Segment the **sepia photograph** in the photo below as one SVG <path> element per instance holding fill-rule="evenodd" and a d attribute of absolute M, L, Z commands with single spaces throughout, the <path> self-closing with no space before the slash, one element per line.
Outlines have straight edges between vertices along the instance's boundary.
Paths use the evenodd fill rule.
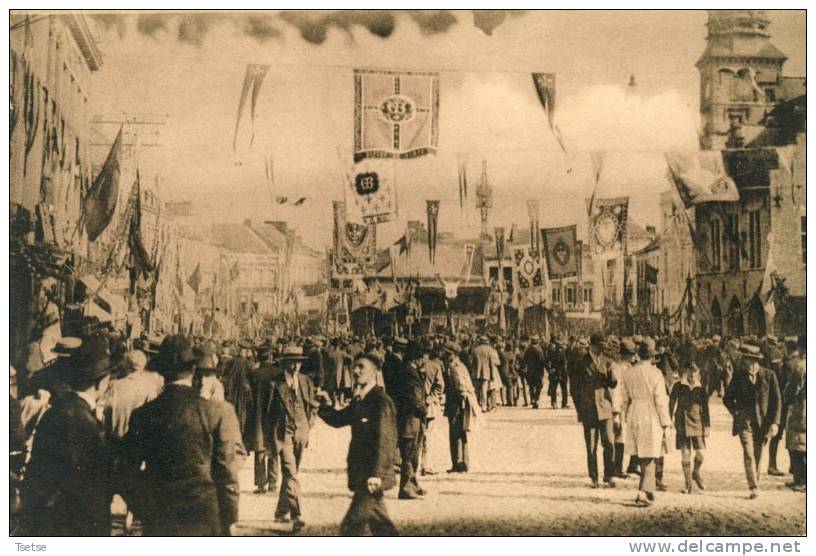
<path fill-rule="evenodd" d="M 603 553 L 800 552 L 806 540 L 806 262 L 806 9 L 413 9 L 407 5 L 392 9 L 178 10 L 9 9 L 9 453 L 9 547 L 14 551 L 156 550 L 196 553 L 208 543 L 148 545 L 146 537 L 289 537 L 263 549 L 305 548 L 303 537 L 563 537 L 523 549 L 569 551 L 574 542 Z M 57 545 L 64 538 L 119 537 L 103 543 Z"/>

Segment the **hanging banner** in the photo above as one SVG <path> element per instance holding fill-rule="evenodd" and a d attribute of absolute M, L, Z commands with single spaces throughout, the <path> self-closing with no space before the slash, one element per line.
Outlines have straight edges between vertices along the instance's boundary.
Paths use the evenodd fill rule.
<path fill-rule="evenodd" d="M 540 254 L 540 245 L 537 231 L 539 228 L 539 200 L 534 200 L 532 199 L 527 201 L 527 207 L 530 224 L 530 246 L 533 251 Z"/>
<path fill-rule="evenodd" d="M 500 268 L 503 264 L 505 251 L 505 227 L 494 227 L 494 235 L 496 246 L 496 250 L 497 260 Z"/>
<path fill-rule="evenodd" d="M 348 208 L 354 207 L 354 213 L 359 214 L 364 223 L 374 224 L 392 221 L 397 215 L 397 202 L 394 175 L 394 167 L 390 162 L 374 159 L 366 159 L 354 164 L 346 164 L 346 200 Z"/>
<path fill-rule="evenodd" d="M 567 152 L 560 130 L 554 122 L 555 104 L 555 74 L 549 73 L 532 73 L 532 77 L 535 88 L 542 106 L 547 114 L 549 127 L 554 137 L 563 151 Z"/>
<path fill-rule="evenodd" d="M 255 113 L 258 96 L 263 80 L 270 69 L 269 65 L 248 64 L 246 68 L 245 76 L 240 97 L 234 133 L 233 148 L 233 152 L 237 153 L 237 141 L 239 128 L 247 97 L 251 91 L 250 119 L 251 129 L 250 147 L 253 144 L 255 135 Z"/>
<path fill-rule="evenodd" d="M 730 202 L 739 201 L 739 194 L 735 182 L 726 174 L 722 151 L 695 151 L 691 152 L 674 152 L 665 154 L 668 167 L 668 178 L 674 185 L 682 201 L 686 208 L 702 203 L 721 201 Z"/>
<path fill-rule="evenodd" d="M 354 69 L 355 104 L 354 109 L 354 160 L 358 161 L 367 158 L 414 158 L 430 153 L 436 153 L 438 141 L 439 89 L 439 73 Z"/>
<path fill-rule="evenodd" d="M 460 208 L 463 212 L 468 198 L 467 162 L 467 154 L 463 153 L 457 154 L 458 164 L 459 195 Z"/>
<path fill-rule="evenodd" d="M 589 237 L 591 251 L 594 257 L 603 258 L 613 257 L 625 253 L 627 237 L 626 231 L 629 197 L 620 197 L 622 198 L 595 199 L 593 205 L 589 220 Z"/>
<path fill-rule="evenodd" d="M 465 244 L 465 264 L 464 281 L 466 285 L 470 280 L 474 254 L 475 250 L 475 246 L 472 244 Z"/>
<path fill-rule="evenodd" d="M 122 127 L 119 131 L 101 170 L 94 181 L 92 186 L 83 200 L 83 218 L 89 241 L 94 241 L 109 224 L 115 212 L 119 191 L 119 184 L 122 171 Z"/>
<path fill-rule="evenodd" d="M 350 222 L 346 220 L 345 203 L 336 200 L 333 204 L 334 216 L 334 250 L 333 273 L 341 280 L 347 280 L 353 277 L 360 277 L 365 274 L 366 270 L 376 264 L 376 226 Z M 344 284 L 338 284 L 338 288 L 345 289 Z"/>
<path fill-rule="evenodd" d="M 544 286 L 544 279 L 542 269 L 540 256 L 534 250 L 524 247 L 515 247 L 512 251 L 513 261 L 515 268 L 515 272 L 517 279 L 517 283 L 520 290 L 525 290 Z"/>
<path fill-rule="evenodd" d="M 577 225 L 562 227 L 541 229 L 541 233 L 548 271 L 548 275 L 551 280 L 577 276 L 579 272 L 579 260 L 580 252 L 577 245 Z"/>
<path fill-rule="evenodd" d="M 438 217 L 440 201 L 436 200 L 426 200 L 427 210 L 428 244 L 430 262 L 435 265 L 435 259 L 437 239 L 437 231 Z"/>

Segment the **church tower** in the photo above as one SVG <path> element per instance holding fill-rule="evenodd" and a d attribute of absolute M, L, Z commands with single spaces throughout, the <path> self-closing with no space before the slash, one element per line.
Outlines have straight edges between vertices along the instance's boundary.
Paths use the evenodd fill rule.
<path fill-rule="evenodd" d="M 771 43 L 769 29 L 770 21 L 763 10 L 709 10 L 707 46 L 696 65 L 700 73 L 700 108 L 702 123 L 702 142 L 707 149 L 718 149 L 741 146 L 749 143 L 762 131 L 766 116 L 775 105 L 784 99 L 782 69 L 787 57 Z"/>

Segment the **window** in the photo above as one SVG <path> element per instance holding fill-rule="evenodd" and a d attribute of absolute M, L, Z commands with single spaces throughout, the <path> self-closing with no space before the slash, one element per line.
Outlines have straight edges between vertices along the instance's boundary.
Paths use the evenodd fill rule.
<path fill-rule="evenodd" d="M 761 237 L 760 214 L 760 210 L 754 210 L 749 212 L 749 230 L 748 234 L 749 246 L 749 258 L 750 268 L 760 268 L 762 264 L 761 250 L 762 244 Z"/>
<path fill-rule="evenodd" d="M 806 225 L 806 216 L 801 216 L 801 241 L 802 263 L 806 265 L 806 230 L 807 232 Z"/>
<path fill-rule="evenodd" d="M 584 303 L 591 303 L 592 301 L 592 287 L 584 287 L 583 292 L 583 299 Z"/>
<path fill-rule="evenodd" d="M 719 219 L 713 218 L 710 222 L 711 262 L 712 270 L 717 271 L 721 270 L 721 227 Z"/>
<path fill-rule="evenodd" d="M 575 305 L 576 300 L 575 297 L 575 289 L 574 285 L 568 285 L 565 289 L 566 304 L 570 306 Z"/>
<path fill-rule="evenodd" d="M 766 88 L 764 92 L 765 92 L 765 98 L 766 102 L 771 103 L 776 102 L 776 93 L 775 89 L 771 88 Z"/>
<path fill-rule="evenodd" d="M 552 291 L 553 301 L 554 305 L 560 305 L 561 301 L 561 292 L 560 287 L 554 287 Z"/>
<path fill-rule="evenodd" d="M 728 244 L 728 266 L 729 270 L 740 270 L 740 251 L 739 240 L 740 236 L 739 223 L 739 214 L 732 214 L 727 216 L 728 220 L 727 236 Z"/>

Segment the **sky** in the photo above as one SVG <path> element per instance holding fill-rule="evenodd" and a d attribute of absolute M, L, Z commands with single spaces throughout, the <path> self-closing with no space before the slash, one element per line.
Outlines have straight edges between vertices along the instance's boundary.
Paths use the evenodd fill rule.
<path fill-rule="evenodd" d="M 527 225 L 526 199 L 540 199 L 542 227 L 579 224 L 579 238 L 586 228 L 585 202 L 594 187 L 589 152 L 605 151 L 598 197 L 630 196 L 630 217 L 639 223 L 659 225 L 658 195 L 667 188 L 663 151 L 697 148 L 699 77 L 694 65 L 705 47 L 705 11 L 545 11 L 487 14 L 478 22 L 470 11 L 437 13 L 379 12 L 312 13 L 108 14 L 93 17 L 105 65 L 93 77 L 93 112 L 115 119 L 125 114 L 167 114 L 155 147 L 143 147 L 138 156 L 142 176 L 161 175 L 160 195 L 167 200 L 191 199 L 206 221 L 287 220 L 310 246 L 320 249 L 331 242 L 331 201 L 343 199 L 343 171 L 336 152 L 351 150 L 353 134 L 353 68 L 407 68 L 440 72 L 440 130 L 438 154 L 395 163 L 400 212 L 397 221 L 380 225 L 381 247 L 401 236 L 406 220 L 425 220 L 425 199 L 440 199 L 439 230 L 474 238 L 480 227 L 473 193 L 463 214 L 458 203 L 457 156 L 466 153 L 472 193 L 485 159 L 495 196 L 489 226 Z M 805 12 L 770 11 L 772 42 L 788 55 L 785 75 L 805 74 Z M 249 119 L 243 118 L 236 154 L 232 147 L 239 97 L 246 67 L 249 63 L 271 65 L 258 99 L 253 146 L 249 147 Z M 569 152 L 564 155 L 551 133 L 529 75 L 534 71 L 556 73 L 556 119 Z M 266 186 L 264 154 L 274 157 L 275 188 Z M 309 197 L 301 208 L 275 204 L 276 196 Z M 99 131 L 111 138 L 116 129 L 102 126 Z M 634 74 L 636 87 L 627 86 Z"/>

